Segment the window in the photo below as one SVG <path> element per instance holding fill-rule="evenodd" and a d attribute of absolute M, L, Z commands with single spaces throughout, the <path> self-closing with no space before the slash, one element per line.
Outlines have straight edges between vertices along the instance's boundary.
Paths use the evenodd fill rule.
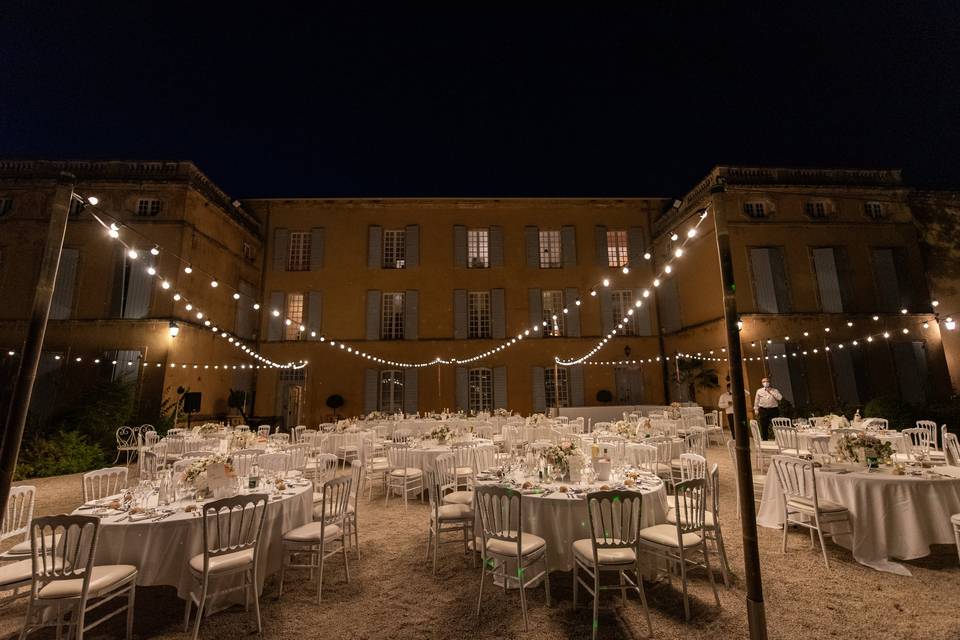
<path fill-rule="evenodd" d="M 289 242 L 287 271 L 307 271 L 310 269 L 311 247 L 311 232 L 291 232 L 289 238 Z"/>
<path fill-rule="evenodd" d="M 608 266 L 613 267 L 620 267 L 627 266 L 629 262 L 628 238 L 626 230 L 608 230 L 606 233 L 607 247 L 607 256 Z"/>
<path fill-rule="evenodd" d="M 405 268 L 405 253 L 406 231 L 402 230 L 385 230 L 383 240 L 383 254 L 382 267 L 386 269 L 401 269 Z"/>
<path fill-rule="evenodd" d="M 380 372 L 379 406 L 379 410 L 386 413 L 395 413 L 403 411 L 403 372 L 400 370 L 385 370 Z"/>
<path fill-rule="evenodd" d="M 814 220 L 822 220 L 828 218 L 830 211 L 829 204 L 825 201 L 811 201 L 805 203 L 805 212 L 808 217 Z"/>
<path fill-rule="evenodd" d="M 487 412 L 492 411 L 492 370 L 488 368 L 475 368 L 468 371 L 468 407 L 471 412 Z"/>
<path fill-rule="evenodd" d="M 613 317 L 613 327 L 621 323 L 625 317 L 630 319 L 618 332 L 621 335 L 638 335 L 636 316 L 629 313 L 633 308 L 633 290 L 617 290 L 611 292 L 612 309 Z"/>
<path fill-rule="evenodd" d="M 489 233 L 488 229 L 469 229 L 467 233 L 467 264 L 468 268 L 485 268 L 489 267 Z"/>
<path fill-rule="evenodd" d="M 155 198 L 145 198 L 143 199 L 139 199 L 137 206 L 136 215 L 143 217 L 155 217 L 162 211 L 162 200 Z"/>
<path fill-rule="evenodd" d="M 750 260 L 753 279 L 754 294 L 757 311 L 761 313 L 790 313 L 792 309 L 790 302 L 789 288 L 783 249 L 779 247 L 755 247 L 750 249 Z"/>
<path fill-rule="evenodd" d="M 879 202 L 867 202 L 863 204 L 866 217 L 872 220 L 881 220 L 885 217 L 883 205 Z"/>
<path fill-rule="evenodd" d="M 247 242 L 243 242 L 242 247 L 242 255 L 243 259 L 249 262 L 255 262 L 256 258 L 256 252 L 254 248 L 251 244 Z"/>
<path fill-rule="evenodd" d="M 547 408 L 558 407 L 566 407 L 570 405 L 569 399 L 568 376 L 568 369 L 561 367 L 556 368 L 546 367 L 544 374 L 545 398 Z"/>
<path fill-rule="evenodd" d="M 563 292 L 560 290 L 544 290 L 542 293 L 542 318 L 545 323 L 543 331 L 544 337 L 559 336 L 564 336 Z"/>
<path fill-rule="evenodd" d="M 288 293 L 286 300 L 286 317 L 285 340 L 298 340 L 301 335 L 300 326 L 303 326 L 304 314 L 304 295 L 301 293 Z"/>
<path fill-rule="evenodd" d="M 561 234 L 559 230 L 539 230 L 539 251 L 540 259 L 539 264 L 540 268 L 558 268 L 562 267 L 561 247 Z"/>
<path fill-rule="evenodd" d="M 491 315 L 490 292 L 486 291 L 472 291 L 468 293 L 467 305 L 468 309 L 468 338 L 491 338 Z"/>
<path fill-rule="evenodd" d="M 403 339 L 404 335 L 404 302 L 405 294 L 402 292 L 384 292 L 382 298 L 381 329 L 381 339 L 387 340 L 394 339 Z"/>
<path fill-rule="evenodd" d="M 748 218 L 755 219 L 764 219 L 768 217 L 768 212 L 766 203 L 759 201 L 744 202 L 743 209 L 744 213 Z"/>
<path fill-rule="evenodd" d="M 843 289 L 839 274 L 838 263 L 842 257 L 841 251 L 831 247 L 812 248 L 812 255 L 819 296 L 820 310 L 826 313 L 841 313 L 845 311 Z"/>
<path fill-rule="evenodd" d="M 7 214 L 12 210 L 13 204 L 13 198 L 5 197 L 0 199 L 0 217 L 1 217 Z"/>
<path fill-rule="evenodd" d="M 81 200 L 75 198 L 71 201 L 68 215 L 73 218 L 79 217 L 84 208 L 85 203 Z"/>

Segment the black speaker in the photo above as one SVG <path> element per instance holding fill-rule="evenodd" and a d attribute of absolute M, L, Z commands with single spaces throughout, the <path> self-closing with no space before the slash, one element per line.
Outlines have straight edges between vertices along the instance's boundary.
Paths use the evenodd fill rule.
<path fill-rule="evenodd" d="M 190 392 L 183 395 L 183 411 L 186 413 L 195 413 L 200 412 L 201 402 L 201 392 Z"/>

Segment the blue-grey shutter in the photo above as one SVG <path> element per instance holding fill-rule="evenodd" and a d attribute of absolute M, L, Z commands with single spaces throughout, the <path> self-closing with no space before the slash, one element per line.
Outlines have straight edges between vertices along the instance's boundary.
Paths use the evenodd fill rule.
<path fill-rule="evenodd" d="M 493 289 L 491 292 L 491 321 L 492 337 L 495 339 L 504 339 L 506 336 L 505 321 L 505 296 L 504 289 Z"/>
<path fill-rule="evenodd" d="M 542 320 L 543 322 L 542 303 L 542 294 L 540 288 L 528 289 L 528 301 L 529 321 L 531 333 L 529 337 L 542 337 L 543 333 Z M 534 327 L 537 327 L 537 332 L 533 331 Z"/>
<path fill-rule="evenodd" d="M 366 301 L 366 340 L 379 340 L 381 328 L 381 290 L 368 290 Z"/>
<path fill-rule="evenodd" d="M 860 402 L 854 366 L 851 352 L 847 349 L 838 349 L 834 344 L 831 349 L 830 356 L 838 399 L 843 406 L 858 406 Z"/>
<path fill-rule="evenodd" d="M 403 370 L 404 387 L 403 392 L 403 404 L 404 412 L 408 414 L 414 414 L 418 412 L 418 370 L 411 368 Z"/>
<path fill-rule="evenodd" d="M 270 341 L 278 341 L 282 339 L 283 335 L 283 327 L 285 295 L 280 291 L 271 291 L 269 301 L 268 324 L 267 339 Z M 275 316 L 272 310 L 279 310 L 281 315 Z"/>
<path fill-rule="evenodd" d="M 679 331 L 682 327 L 677 281 L 674 277 L 661 282 L 661 286 L 657 290 L 657 302 L 660 306 L 660 318 L 662 325 L 662 330 L 669 333 Z"/>
<path fill-rule="evenodd" d="M 456 406 L 458 410 L 466 411 L 469 409 L 468 402 L 468 371 L 466 367 L 456 367 L 456 383 L 455 396 Z"/>
<path fill-rule="evenodd" d="M 564 305 L 568 310 L 565 320 L 565 335 L 569 337 L 581 337 L 580 314 L 580 307 L 575 304 L 579 296 L 577 288 L 566 288 L 564 291 Z"/>
<path fill-rule="evenodd" d="M 453 309 L 454 321 L 454 339 L 461 340 L 467 338 L 468 334 L 467 301 L 467 292 L 463 289 L 454 289 Z"/>
<path fill-rule="evenodd" d="M 583 365 L 575 365 L 568 368 L 568 377 L 570 405 L 579 407 L 584 405 L 584 390 L 583 369 Z"/>
<path fill-rule="evenodd" d="M 872 249 L 872 257 L 879 310 L 889 312 L 898 311 L 901 303 L 895 257 L 893 249 Z"/>
<path fill-rule="evenodd" d="M 493 403 L 494 409 L 504 408 L 508 408 L 507 387 L 507 371 L 505 366 L 493 367 Z"/>
<path fill-rule="evenodd" d="M 525 249 L 527 266 L 531 268 L 539 268 L 540 264 L 539 247 L 539 231 L 537 226 L 527 226 L 524 228 L 525 242 Z"/>
<path fill-rule="evenodd" d="M 925 401 L 926 369 L 925 353 L 923 352 L 922 343 L 906 342 L 893 342 L 892 346 L 895 368 L 900 390 L 901 400 L 908 403 L 918 405 Z M 915 344 L 920 348 L 915 350 Z"/>
<path fill-rule="evenodd" d="M 130 262 L 123 317 L 130 319 L 138 319 L 147 317 L 149 313 L 151 297 L 154 286 L 154 277 L 147 272 L 148 268 L 154 264 L 152 255 L 144 259 Z"/>
<path fill-rule="evenodd" d="M 787 357 L 789 353 L 784 343 L 780 342 L 773 342 L 767 345 L 766 352 L 769 357 L 768 364 L 771 381 L 771 386 L 779 390 L 785 399 L 795 406 L 794 392 L 793 387 L 790 367 L 790 363 Z"/>
<path fill-rule="evenodd" d="M 287 228 L 276 228 L 274 232 L 273 261 L 273 271 L 287 271 L 289 252 L 289 237 L 290 233 Z"/>
<path fill-rule="evenodd" d="M 504 266 L 503 233 L 503 227 L 496 225 L 489 228 L 488 245 L 489 249 L 489 261 L 490 267 L 500 267 Z"/>
<path fill-rule="evenodd" d="M 544 367 L 532 367 L 532 399 L 534 412 L 544 412 L 546 409 L 546 404 L 544 380 Z"/>
<path fill-rule="evenodd" d="M 454 225 L 453 230 L 454 267 L 465 268 L 467 265 L 467 228 L 463 225 Z"/>
<path fill-rule="evenodd" d="M 311 230 L 311 243 L 310 266 L 310 271 L 316 271 L 321 269 L 324 265 L 325 251 L 325 229 L 318 227 Z"/>
<path fill-rule="evenodd" d="M 368 230 L 368 268 L 377 269 L 382 267 L 383 252 L 382 245 L 382 226 L 371 225 Z"/>
<path fill-rule="evenodd" d="M 76 283 L 79 249 L 73 248 L 63 248 L 61 254 L 53 297 L 49 315 L 49 319 L 69 319 L 72 315 L 75 284 Z"/>
<path fill-rule="evenodd" d="M 364 413 L 367 414 L 377 410 L 379 405 L 379 371 L 372 369 L 364 369 Z"/>
<path fill-rule="evenodd" d="M 812 251 L 821 304 L 821 311 L 828 313 L 839 313 L 843 312 L 842 298 L 835 257 L 834 248 L 817 248 Z"/>
<path fill-rule="evenodd" d="M 405 232 L 405 268 L 420 266 L 420 254 L 419 225 L 407 225 Z"/>
<path fill-rule="evenodd" d="M 571 268 L 575 267 L 577 263 L 576 246 L 576 236 L 575 227 L 571 226 L 563 226 L 561 229 L 561 248 L 562 254 L 561 258 L 563 267 L 567 268 Z"/>
<path fill-rule="evenodd" d="M 419 290 L 406 290 L 404 298 L 404 339 L 409 340 L 418 340 L 418 320 L 419 294 Z"/>
<path fill-rule="evenodd" d="M 785 261 L 783 251 L 779 248 L 770 248 L 769 255 L 775 293 L 776 293 L 777 307 L 779 313 L 790 313 L 791 307 L 789 292 L 789 281 L 787 275 Z"/>
<path fill-rule="evenodd" d="M 650 316 L 650 305 L 649 298 L 645 299 L 642 296 L 643 289 L 638 288 L 633 290 L 633 301 L 642 301 L 642 306 L 638 308 L 634 305 L 634 320 L 638 336 L 648 336 L 652 335 L 651 321 Z"/>
<path fill-rule="evenodd" d="M 318 340 L 321 333 L 322 323 L 322 293 L 317 291 L 308 291 L 308 297 L 307 320 L 306 326 L 307 332 L 306 338 L 310 340 Z M 311 336 L 311 332 L 315 332 L 317 336 Z"/>
<path fill-rule="evenodd" d="M 761 313 L 778 313 L 776 291 L 773 279 L 773 274 L 770 259 L 770 249 L 764 248 L 751 248 L 750 255 L 757 311 Z"/>
<path fill-rule="evenodd" d="M 609 265 L 607 236 L 607 227 L 602 225 L 595 226 L 595 265 L 601 267 L 605 267 Z"/>
<path fill-rule="evenodd" d="M 601 334 L 605 336 L 611 332 L 617 323 L 613 322 L 612 296 L 611 291 L 605 287 L 598 290 L 598 295 L 600 300 Z"/>
<path fill-rule="evenodd" d="M 628 236 L 628 254 L 629 266 L 632 268 L 637 268 L 643 263 L 644 243 L 644 235 L 641 227 L 634 226 L 628 228 L 627 234 Z"/>

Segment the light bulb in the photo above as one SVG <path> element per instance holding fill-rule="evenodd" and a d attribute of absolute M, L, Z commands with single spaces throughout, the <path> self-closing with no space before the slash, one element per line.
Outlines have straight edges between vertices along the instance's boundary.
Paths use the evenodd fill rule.
<path fill-rule="evenodd" d="M 259 303 L 255 303 L 253 306 L 254 311 L 255 310 L 259 310 L 260 309 L 260 305 Z"/>
<path fill-rule="evenodd" d="M 165 280 L 163 282 L 162 280 L 161 286 L 164 290 L 168 290 L 170 287 L 171 286 L 169 282 Z"/>
<path fill-rule="evenodd" d="M 604 278 L 602 282 L 603 286 L 605 287 L 609 287 L 610 283 L 609 279 L 605 278 Z"/>
<path fill-rule="evenodd" d="M 591 290 L 590 292 L 590 296 L 592 297 L 596 297 L 597 293 L 595 290 Z"/>
<path fill-rule="evenodd" d="M 160 252 L 158 246 L 155 245 L 154 247 L 150 249 L 150 253 L 155 256 L 159 255 Z"/>
<path fill-rule="evenodd" d="M 877 321 L 879 320 L 879 316 L 877 315 L 873 315 L 875 316 L 872 316 L 873 321 Z"/>
<path fill-rule="evenodd" d="M 670 237 L 671 241 L 677 241 L 679 237 L 677 233 L 673 233 Z"/>
<path fill-rule="evenodd" d="M 901 314 L 905 314 L 904 315 L 908 313 L 908 310 L 905 308 L 903 308 L 900 310 Z"/>
<path fill-rule="evenodd" d="M 660 280 L 658 279 L 654 279 L 653 284 L 654 287 L 659 287 L 660 285 Z"/>
<path fill-rule="evenodd" d="M 156 275 L 156 269 L 152 266 L 151 266 L 147 268 L 147 273 L 152 276 Z"/>
<path fill-rule="evenodd" d="M 934 300 L 932 301 L 931 302 L 931 306 L 935 308 L 939 306 L 939 302 L 938 300 Z"/>
<path fill-rule="evenodd" d="M 668 274 L 672 273 L 672 266 L 668 264 L 666 266 L 665 264 L 664 271 L 667 275 Z"/>
<path fill-rule="evenodd" d="M 578 298 L 575 302 L 576 306 L 581 306 L 581 300 L 579 299 Z"/>
<path fill-rule="evenodd" d="M 136 260 L 139 256 L 138 252 L 134 249 L 130 249 L 127 254 L 130 259 L 132 260 Z"/>
<path fill-rule="evenodd" d="M 956 327 L 956 323 L 952 317 L 948 317 L 945 322 L 945 327 L 946 325 L 947 330 L 953 331 Z"/>
<path fill-rule="evenodd" d="M 623 266 L 622 269 L 622 273 L 626 275 L 627 274 L 629 273 L 629 269 L 628 266 Z"/>
<path fill-rule="evenodd" d="M 684 252 L 682 248 L 677 248 L 674 253 L 674 255 L 678 258 L 682 257 Z"/>
<path fill-rule="evenodd" d="M 910 331 L 906 328 L 903 328 L 902 331 L 903 334 L 908 334 L 909 332 Z"/>
<path fill-rule="evenodd" d="M 638 308 L 642 306 L 642 302 L 641 300 L 637 300 L 636 302 L 635 300 L 634 306 Z"/>
<path fill-rule="evenodd" d="M 196 318 L 198 319 L 202 319 L 203 317 L 203 313 L 198 311 L 196 314 Z"/>
<path fill-rule="evenodd" d="M 115 239 L 119 238 L 119 233 L 117 229 L 111 228 L 108 231 L 108 235 L 113 239 Z"/>
<path fill-rule="evenodd" d="M 279 317 L 280 315 L 280 311 L 276 309 L 275 309 L 271 312 L 274 317 Z"/>
<path fill-rule="evenodd" d="M 213 280 L 210 282 L 210 286 L 213 288 L 217 288 L 219 283 L 215 280 Z"/>
<path fill-rule="evenodd" d="M 239 300 L 240 296 L 240 294 L 236 292 L 233 295 L 233 299 L 238 300 Z"/>
<path fill-rule="evenodd" d="M 174 302 L 175 301 L 179 301 L 181 300 L 181 296 L 179 293 L 175 293 L 173 297 Z"/>
<path fill-rule="evenodd" d="M 185 305 L 185 309 L 188 311 L 190 311 L 193 309 L 193 305 L 189 303 Z"/>
<path fill-rule="evenodd" d="M 88 203 L 95 206 L 99 203 L 99 201 L 98 197 L 94 196 L 89 196 L 87 199 Z"/>
<path fill-rule="evenodd" d="M 288 318 L 284 320 L 285 324 L 285 325 L 290 326 L 292 323 L 292 321 Z"/>
<path fill-rule="evenodd" d="M 191 274 L 193 270 L 192 268 L 189 264 L 184 267 L 184 272 L 188 274 Z"/>
<path fill-rule="evenodd" d="M 645 260 L 650 260 L 652 256 L 651 255 L 649 252 L 645 252 L 643 256 Z"/>
<path fill-rule="evenodd" d="M 696 228 L 694 227 L 688 230 L 687 234 L 688 238 L 692 238 L 696 236 L 697 232 Z"/>
<path fill-rule="evenodd" d="M 852 321 L 848 321 L 847 324 L 848 327 L 853 327 L 853 323 L 854 324 Z"/>

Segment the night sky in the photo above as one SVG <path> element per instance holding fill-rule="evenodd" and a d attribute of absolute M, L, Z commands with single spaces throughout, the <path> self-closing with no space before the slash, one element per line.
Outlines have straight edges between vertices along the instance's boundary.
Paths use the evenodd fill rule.
<path fill-rule="evenodd" d="M 237 8 L 240 3 L 70 3 L 33 1 L 5 3 L 0 13 L 0 153 L 9 157 L 191 159 L 232 196 L 531 195 L 680 196 L 717 163 L 902 167 L 911 185 L 960 187 L 960 2 L 831 3 L 818 9 L 807 2 L 776 9 L 738 10 L 717 2 L 710 9 L 649 8 L 615 15 L 514 12 L 391 13 L 371 10 L 353 15 L 285 8 L 282 3 L 259 3 L 260 11 Z"/>

